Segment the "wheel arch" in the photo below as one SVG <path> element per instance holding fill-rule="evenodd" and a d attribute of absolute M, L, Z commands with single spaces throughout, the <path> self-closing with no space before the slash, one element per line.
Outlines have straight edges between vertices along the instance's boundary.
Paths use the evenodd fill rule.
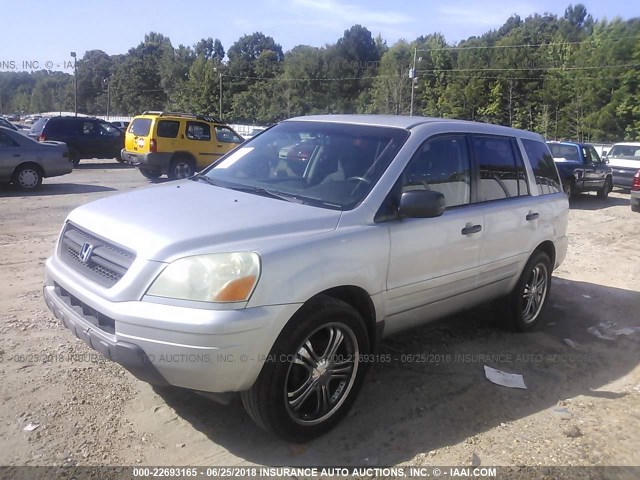
<path fill-rule="evenodd" d="M 191 160 L 195 163 L 196 162 L 196 158 L 195 157 L 191 152 L 182 150 L 174 151 L 171 157 L 171 161 L 172 161 L 178 158 L 185 157 L 189 158 Z"/>
<path fill-rule="evenodd" d="M 16 166 L 13 170 L 11 174 L 11 178 L 12 180 L 14 176 L 18 170 L 22 167 L 27 166 L 31 166 L 35 168 L 40 174 L 43 178 L 46 176 L 44 170 L 41 165 L 35 162 L 31 161 L 24 161 L 17 165 Z"/>
<path fill-rule="evenodd" d="M 358 311 L 364 322 L 369 336 L 370 351 L 374 351 L 380 336 L 378 322 L 376 322 L 376 311 L 375 306 L 368 292 L 362 288 L 354 285 L 343 285 L 341 286 L 333 287 L 325 290 L 315 295 L 305 303 L 310 302 L 322 296 L 328 296 L 343 301 Z"/>
<path fill-rule="evenodd" d="M 538 245 L 535 249 L 532 255 L 537 251 L 540 251 L 546 254 L 550 258 L 552 272 L 555 267 L 556 253 L 555 246 L 552 241 L 546 240 Z"/>

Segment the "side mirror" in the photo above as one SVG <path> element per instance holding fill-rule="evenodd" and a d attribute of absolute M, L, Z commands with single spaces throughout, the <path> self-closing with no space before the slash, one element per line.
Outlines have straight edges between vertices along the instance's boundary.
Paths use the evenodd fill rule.
<path fill-rule="evenodd" d="M 402 193 L 398 210 L 400 217 L 421 218 L 428 218 L 440 216 L 445 211 L 446 203 L 444 195 L 439 192 L 427 190 L 413 190 Z"/>

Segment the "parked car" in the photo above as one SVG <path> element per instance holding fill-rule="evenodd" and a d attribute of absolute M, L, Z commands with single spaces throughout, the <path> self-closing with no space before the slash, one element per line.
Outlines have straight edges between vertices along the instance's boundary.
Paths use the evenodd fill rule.
<path fill-rule="evenodd" d="M 126 131 L 130 123 L 129 121 L 111 121 L 110 123 L 123 131 Z"/>
<path fill-rule="evenodd" d="M 304 441 L 328 431 L 347 413 L 364 381 L 364 376 L 382 337 L 496 299 L 511 327 L 526 332 L 540 324 L 550 291 L 552 271 L 566 258 L 568 203 L 549 149 L 540 135 L 520 130 L 478 123 L 405 116 L 326 116 L 299 117 L 281 122 L 217 161 L 203 172 L 185 180 L 105 198 L 74 209 L 65 222 L 54 255 L 47 261 L 44 294 L 49 309 L 78 337 L 146 382 L 185 387 L 224 400 L 239 392 L 250 416 L 261 426 L 291 441 Z M 282 175 L 278 146 L 287 138 L 315 138 L 320 146 L 311 156 L 304 171 Z"/>
<path fill-rule="evenodd" d="M 596 191 L 599 198 L 606 199 L 613 188 L 612 169 L 600 157 L 594 147 L 589 144 L 570 142 L 547 142 L 562 181 L 563 189 L 568 196 L 586 191 Z"/>
<path fill-rule="evenodd" d="M 109 123 L 99 119 L 90 117 L 60 116 L 58 117 L 45 117 L 38 119 L 29 132 L 29 136 L 35 140 L 42 141 L 52 140 L 65 142 L 69 149 L 69 155 L 76 167 L 82 159 L 96 158 L 103 159 L 115 158 L 119 163 L 123 161 L 120 155 L 124 139 L 123 132 Z"/>
<path fill-rule="evenodd" d="M 32 190 L 40 186 L 44 177 L 60 176 L 72 172 L 73 165 L 69 158 L 67 146 L 61 142 L 47 142 L 39 143 L 16 131 L 0 126 L 0 182 L 10 182 L 22 190 Z"/>
<path fill-rule="evenodd" d="M 634 175 L 631 188 L 630 197 L 631 210 L 635 212 L 640 212 L 640 168 Z"/>
<path fill-rule="evenodd" d="M 121 157 L 131 164 L 139 167 L 140 172 L 147 178 L 154 179 L 166 174 L 171 180 L 186 178 L 201 170 L 243 142 L 243 138 L 227 125 L 214 117 L 182 113 L 149 111 L 135 117 L 126 133 L 125 146 L 121 153 Z"/>
<path fill-rule="evenodd" d="M 624 143 L 615 143 L 607 155 L 606 158 L 612 169 L 613 181 L 614 186 L 626 189 L 630 189 L 632 185 L 634 175 L 640 167 L 640 142 L 626 142 Z"/>

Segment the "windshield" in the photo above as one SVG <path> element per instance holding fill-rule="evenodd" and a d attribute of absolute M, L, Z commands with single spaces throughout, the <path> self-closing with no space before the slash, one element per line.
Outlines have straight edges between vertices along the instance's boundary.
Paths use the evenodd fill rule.
<path fill-rule="evenodd" d="M 608 155 L 609 158 L 622 158 L 634 160 L 640 160 L 640 145 L 614 145 Z"/>
<path fill-rule="evenodd" d="M 408 137 L 409 132 L 403 129 L 320 122 L 302 121 L 280 123 L 239 147 L 206 170 L 204 174 L 218 185 L 327 208 L 346 210 L 353 208 L 361 202 L 381 176 Z"/>

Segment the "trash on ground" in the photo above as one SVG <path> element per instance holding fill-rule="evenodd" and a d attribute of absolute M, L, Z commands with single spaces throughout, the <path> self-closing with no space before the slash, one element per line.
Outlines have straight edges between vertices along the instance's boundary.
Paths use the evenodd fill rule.
<path fill-rule="evenodd" d="M 578 347 L 578 343 L 568 338 L 564 338 L 563 341 L 566 345 L 574 349 Z"/>
<path fill-rule="evenodd" d="M 589 295 L 583 294 L 582 296 L 585 298 L 589 299 L 593 298 Z"/>
<path fill-rule="evenodd" d="M 23 429 L 23 431 L 30 432 L 36 430 L 41 425 L 33 423 L 28 423 Z"/>
<path fill-rule="evenodd" d="M 587 331 L 596 337 L 605 340 L 615 340 L 615 336 L 614 336 L 607 332 L 603 333 L 597 326 L 592 326 L 587 329 Z"/>
<path fill-rule="evenodd" d="M 510 388 L 514 388 L 527 389 L 522 375 L 518 374 L 513 374 L 494 369 L 485 365 L 484 367 L 485 373 L 486 378 L 493 383 L 499 385 L 504 386 Z"/>

